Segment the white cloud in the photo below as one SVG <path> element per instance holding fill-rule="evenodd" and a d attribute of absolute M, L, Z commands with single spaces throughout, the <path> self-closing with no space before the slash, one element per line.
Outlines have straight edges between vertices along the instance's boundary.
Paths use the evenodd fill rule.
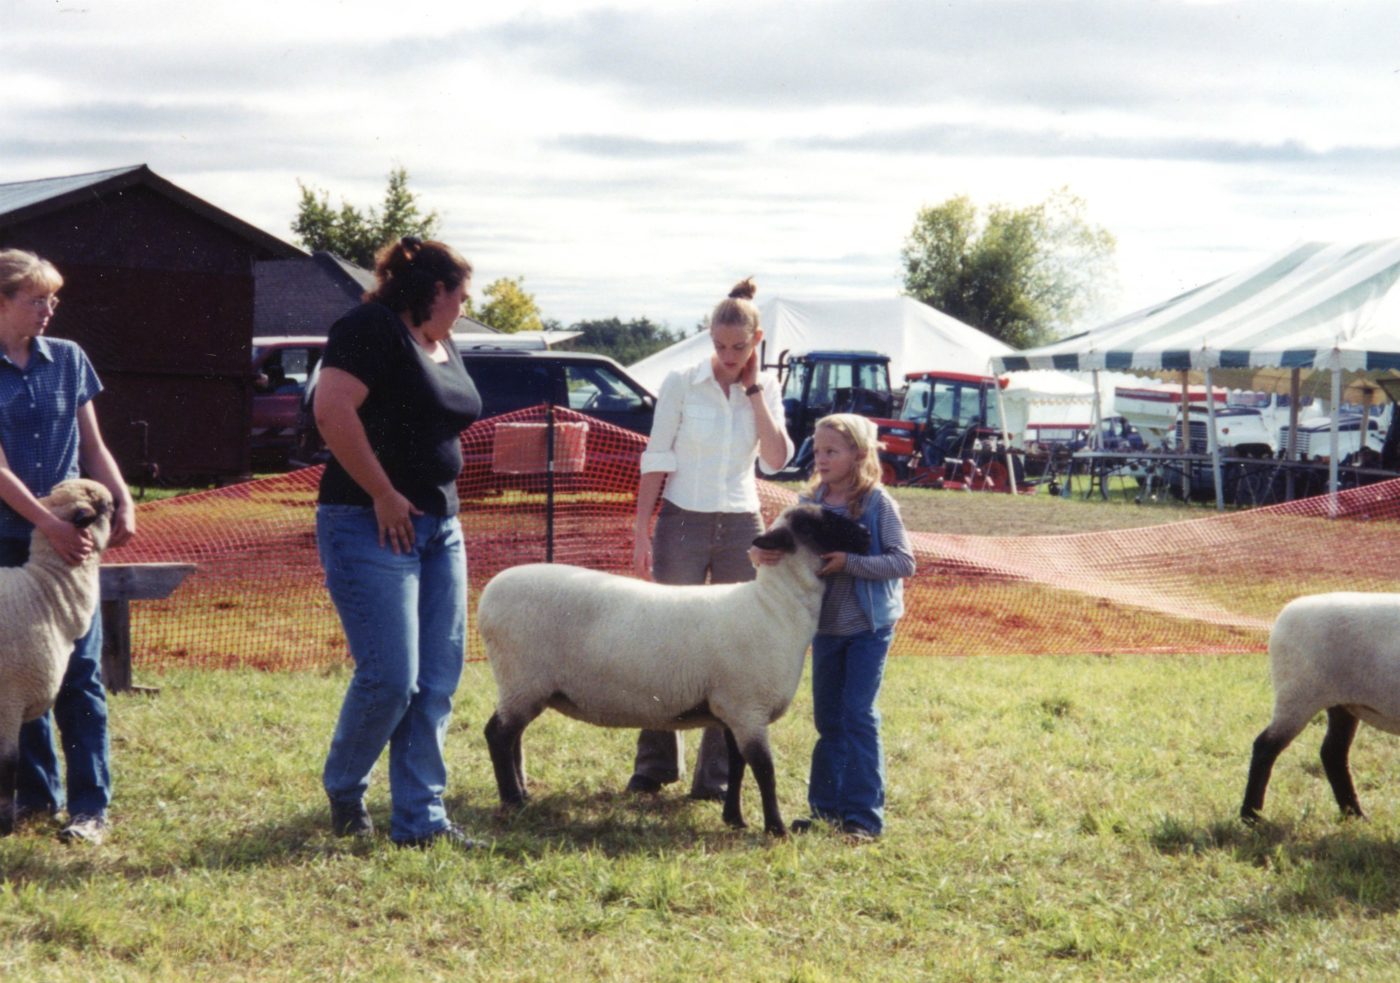
<path fill-rule="evenodd" d="M 1400 155 L 1400 66 L 1391 1 L 1339 4 L 1310 0 L 1216 3 L 1032 0 L 756 2 L 418 3 L 387 13 L 382 2 L 95 0 L 0 0 L 0 85 L 24 97 L 0 104 L 0 182 L 144 162 L 201 197 L 286 238 L 301 181 L 362 205 L 378 202 L 389 168 L 404 165 L 424 202 L 444 215 L 444 235 L 473 257 L 481 281 L 522 274 L 550 318 L 647 316 L 689 328 L 739 276 L 754 272 L 764 293 L 887 294 L 898 291 L 898 250 L 918 208 L 964 192 L 980 202 L 1033 203 L 1064 184 L 1088 201 L 1092 217 L 1118 236 L 1124 305 L 1136 307 L 1219 275 L 1293 239 L 1400 235 L 1400 199 L 1389 180 Z"/>

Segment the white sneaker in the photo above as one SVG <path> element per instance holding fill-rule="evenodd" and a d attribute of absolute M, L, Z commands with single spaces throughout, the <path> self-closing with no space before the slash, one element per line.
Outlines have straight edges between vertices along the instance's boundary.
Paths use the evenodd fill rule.
<path fill-rule="evenodd" d="M 69 823 L 59 831 L 58 835 L 61 840 L 72 843 L 85 843 L 94 846 L 101 846 L 107 834 L 108 826 L 104 816 L 79 814 L 71 817 Z"/>

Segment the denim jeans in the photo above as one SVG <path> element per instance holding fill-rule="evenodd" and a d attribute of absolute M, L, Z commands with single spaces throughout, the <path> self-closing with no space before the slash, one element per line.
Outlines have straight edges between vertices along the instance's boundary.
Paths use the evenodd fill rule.
<path fill-rule="evenodd" d="M 456 517 L 414 516 L 415 544 L 400 555 L 378 543 L 378 525 L 372 507 L 322 505 L 317 508 L 317 540 L 327 586 L 340 617 L 355 667 L 339 716 L 323 772 L 323 784 L 332 802 L 350 805 L 364 799 L 372 769 L 386 746 L 389 750 L 389 780 L 392 805 L 390 836 L 399 841 L 427 836 L 449 825 L 443 800 L 447 780 L 443 746 L 464 659 L 466 623 L 466 557 L 461 527 Z"/>
<path fill-rule="evenodd" d="M 883 829 L 885 790 L 885 765 L 880 732 L 881 719 L 876 704 L 893 627 L 847 636 L 817 635 L 812 642 L 812 683 L 815 726 L 818 734 L 809 775 L 809 804 L 814 816 L 838 822 L 852 823 L 879 835 Z"/>
<path fill-rule="evenodd" d="M 87 633 L 76 641 L 52 711 L 23 725 L 20 732 L 20 761 L 16 791 L 16 805 L 22 810 L 57 812 L 66 806 L 70 815 L 104 816 L 111 800 L 110 752 L 106 696 L 101 677 L 102 632 L 100 610 L 95 615 Z M 0 538 L 0 566 L 22 566 L 28 558 L 30 540 Z M 55 723 L 61 742 L 66 773 L 60 766 L 54 743 Z"/>

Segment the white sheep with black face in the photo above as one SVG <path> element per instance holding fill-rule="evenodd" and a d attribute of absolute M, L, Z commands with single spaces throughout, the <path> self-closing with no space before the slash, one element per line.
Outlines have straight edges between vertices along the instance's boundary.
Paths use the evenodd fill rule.
<path fill-rule="evenodd" d="M 1258 820 L 1272 768 L 1278 756 L 1320 710 L 1326 709 L 1329 723 L 1321 748 L 1322 765 L 1343 815 L 1364 816 L 1348 769 L 1349 750 L 1360 721 L 1400 735 L 1400 594 L 1339 592 L 1301 597 L 1284 606 L 1270 634 L 1269 647 L 1272 680 L 1275 696 L 1273 719 L 1255 740 L 1246 791 L 1240 813 L 1246 823 Z"/>
<path fill-rule="evenodd" d="M 24 567 L 0 568 L 0 834 L 9 832 L 13 823 L 13 797 L 19 758 L 19 733 L 22 724 L 47 712 L 53 706 L 75 642 L 88 630 L 100 600 L 99 570 L 100 554 L 109 539 L 113 502 L 109 491 L 100 483 L 86 479 L 72 479 L 60 483 L 40 501 L 57 516 L 92 532 L 95 548 L 79 565 L 69 566 L 37 530 L 32 534 L 29 557 Z"/>
<path fill-rule="evenodd" d="M 516 806 L 527 798 L 520 734 L 546 708 L 601 726 L 665 730 L 723 724 L 729 748 L 730 778 L 723 816 L 731 826 L 744 827 L 739 796 L 745 764 L 752 768 L 762 798 L 766 832 L 782 836 L 786 831 L 778 809 L 767 727 L 788 709 L 799 684 L 805 653 L 816 631 L 823 592 L 820 554 L 837 551 L 863 553 L 869 548 L 870 532 L 857 523 L 812 505 L 788 508 L 754 545 L 787 553 L 782 563 L 760 566 L 755 581 L 737 584 L 693 586 L 663 585 L 566 565 L 532 564 L 507 569 L 491 580 L 480 597 L 477 621 L 498 686 L 498 705 L 485 730 L 502 803 Z"/>

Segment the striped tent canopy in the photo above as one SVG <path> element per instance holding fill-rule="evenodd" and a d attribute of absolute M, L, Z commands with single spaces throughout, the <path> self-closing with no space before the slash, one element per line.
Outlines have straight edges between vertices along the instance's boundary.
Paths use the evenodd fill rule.
<path fill-rule="evenodd" d="M 1400 371 L 1400 238 L 1349 244 L 1311 242 L 1298 244 L 1253 267 L 1082 333 L 1038 348 L 993 357 L 996 372 L 1038 369 L 1077 371 L 1104 369 L 1154 374 L 1211 371 L 1215 384 L 1234 388 L 1285 389 L 1291 370 L 1326 370 L 1317 381 L 1341 371 L 1351 396 L 1354 382 Z"/>

